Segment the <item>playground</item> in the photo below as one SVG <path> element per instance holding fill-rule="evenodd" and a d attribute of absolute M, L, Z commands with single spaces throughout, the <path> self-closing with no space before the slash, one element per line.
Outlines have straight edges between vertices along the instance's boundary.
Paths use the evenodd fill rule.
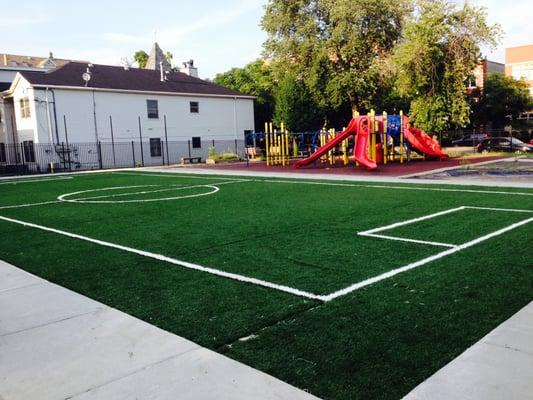
<path fill-rule="evenodd" d="M 300 180 L 253 176 L 162 173 L 137 169 L 111 172 L 46 176 L 0 181 L 3 193 L 0 209 L 0 252 L 2 259 L 39 276 L 261 370 L 319 397 L 341 399 L 368 398 L 399 399 L 530 301 L 533 277 L 527 240 L 533 233 L 533 189 L 521 188 L 306 179 Z"/>
<path fill-rule="evenodd" d="M 289 133 L 282 122 L 279 129 L 274 128 L 273 123 L 265 123 L 265 131 L 247 135 L 246 144 L 250 157 L 256 160 L 258 152 L 262 153 L 267 166 L 290 166 L 297 168 L 308 166 L 334 167 L 338 165 L 349 166 L 352 160 L 356 166 L 369 171 L 377 171 L 379 167 L 395 162 L 402 164 L 418 159 L 446 160 L 449 156 L 442 150 L 437 137 L 431 137 L 423 131 L 412 126 L 409 122 L 409 118 L 401 112 L 397 115 L 389 115 L 385 112 L 381 115 L 377 115 L 372 111 L 368 115 L 362 116 L 357 115 L 349 122 L 348 126 L 339 131 L 325 128 L 317 132 Z"/>

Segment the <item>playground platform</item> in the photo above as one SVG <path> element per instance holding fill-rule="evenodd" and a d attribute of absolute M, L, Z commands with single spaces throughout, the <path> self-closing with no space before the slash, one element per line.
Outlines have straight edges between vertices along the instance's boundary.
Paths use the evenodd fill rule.
<path fill-rule="evenodd" d="M 204 170 L 218 170 L 238 172 L 243 171 L 258 172 L 295 173 L 307 175 L 319 174 L 324 175 L 334 175 L 361 176 L 377 178 L 384 177 L 411 177 L 418 174 L 424 174 L 439 170 L 500 160 L 506 158 L 499 156 L 488 156 L 484 157 L 472 157 L 450 158 L 443 160 L 431 160 L 415 159 L 408 162 L 401 163 L 397 162 L 386 164 L 380 164 L 377 170 L 370 171 L 356 166 L 351 162 L 347 167 L 340 162 L 333 166 L 318 163 L 297 169 L 292 166 L 283 166 L 279 165 L 271 166 L 267 166 L 265 162 L 257 161 L 247 163 L 243 162 L 236 163 L 204 164 L 198 165 Z M 184 168 L 194 168 L 197 166 L 188 166 Z"/>

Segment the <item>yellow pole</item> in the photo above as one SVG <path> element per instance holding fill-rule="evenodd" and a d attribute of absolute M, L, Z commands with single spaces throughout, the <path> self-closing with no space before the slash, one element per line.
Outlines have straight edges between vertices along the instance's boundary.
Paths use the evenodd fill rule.
<path fill-rule="evenodd" d="M 371 110 L 370 114 L 371 126 L 370 132 L 371 136 L 370 145 L 371 146 L 370 151 L 371 156 L 370 158 L 374 161 L 376 161 L 376 136 L 375 134 L 376 130 L 375 111 Z"/>
<path fill-rule="evenodd" d="M 387 126 L 387 113 L 383 111 L 382 117 L 383 125 L 382 123 L 383 129 L 383 133 L 382 137 L 383 139 L 382 143 L 383 147 L 383 156 L 384 164 L 387 164 L 388 152 L 388 147 Z"/>
<path fill-rule="evenodd" d="M 404 158 L 403 153 L 404 146 L 403 121 L 403 111 L 400 111 L 400 144 L 399 142 L 400 148 L 400 161 L 403 165 Z"/>
<path fill-rule="evenodd" d="M 286 127 L 285 130 L 285 150 L 287 158 L 287 165 L 289 165 L 291 161 L 291 155 L 289 149 L 290 149 L 289 142 L 289 132 Z"/>

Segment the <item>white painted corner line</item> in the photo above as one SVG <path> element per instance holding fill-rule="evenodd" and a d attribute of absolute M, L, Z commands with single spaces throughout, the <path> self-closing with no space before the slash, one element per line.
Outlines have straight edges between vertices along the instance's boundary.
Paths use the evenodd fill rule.
<path fill-rule="evenodd" d="M 252 179 L 234 178 L 228 178 L 224 176 L 218 177 L 214 176 L 197 176 L 193 174 L 166 173 L 154 172 L 144 172 L 146 173 L 138 172 L 126 172 L 116 171 L 114 172 L 109 172 L 112 174 L 126 175 L 135 176 L 162 177 L 168 178 L 187 179 L 194 179 L 213 180 L 220 179 L 218 180 L 241 182 L 247 182 L 252 181 Z"/>
<path fill-rule="evenodd" d="M 14 205 L 0 206 L 0 210 L 7 209 L 11 209 L 29 207 L 43 205 L 59 203 L 62 201 L 56 200 L 53 201 L 51 201 L 32 203 L 22 204 Z"/>
<path fill-rule="evenodd" d="M 10 185 L 8 184 L 15 185 L 24 183 L 43 182 L 50 181 L 65 180 L 69 180 L 74 178 L 71 176 L 59 176 L 61 177 L 51 178 L 41 178 L 37 179 L 25 178 L 14 180 L 0 182 L 0 185 Z"/>
<path fill-rule="evenodd" d="M 533 217 L 532 217 L 508 226 L 496 231 L 483 236 L 476 239 L 457 246 L 420 260 L 392 270 L 372 278 L 367 279 L 325 296 L 321 296 L 321 300 L 327 302 L 362 288 L 392 277 L 396 275 L 413 269 L 448 256 L 457 252 L 473 246 L 490 239 L 527 224 L 533 222 Z"/>
<path fill-rule="evenodd" d="M 262 179 L 255 179 L 259 182 L 263 182 L 285 184 L 319 185 L 326 186 L 349 187 L 354 187 L 378 189 L 404 190 L 425 191 L 449 192 L 468 193 L 490 194 L 499 195 L 533 196 L 533 192 L 519 192 L 497 191 L 467 189 L 445 188 L 435 188 L 415 186 L 402 186 L 382 185 L 378 185 L 350 183 L 339 183 L 329 182 L 307 181 L 284 180 Z M 423 182 L 419 183 L 414 183 L 418 185 L 423 184 Z"/>
<path fill-rule="evenodd" d="M 415 223 L 426 220 L 438 217 L 444 215 L 457 212 L 465 209 L 465 206 L 461 206 L 459 207 L 450 209 L 411 219 L 372 229 L 357 233 L 360 235 L 366 235 L 373 234 L 379 232 L 396 228 L 402 226 Z"/>
<path fill-rule="evenodd" d="M 376 234 L 371 233 L 359 232 L 358 235 L 361 236 L 370 237 L 389 240 L 407 242 L 411 243 L 415 243 L 429 245 L 443 247 L 453 248 L 457 247 L 457 245 L 446 243 L 420 240 L 391 236 Z"/>
<path fill-rule="evenodd" d="M 287 286 L 277 284 L 267 281 L 227 272 L 212 268 L 179 260 L 159 254 L 141 250 L 76 234 L 44 226 L 23 221 L 11 218 L 0 216 L 1 220 L 61 235 L 68 237 L 127 252 L 190 269 L 203 272 L 222 277 L 242 282 L 256 285 L 298 296 L 315 300 L 321 300 L 323 296 L 318 295 Z"/>

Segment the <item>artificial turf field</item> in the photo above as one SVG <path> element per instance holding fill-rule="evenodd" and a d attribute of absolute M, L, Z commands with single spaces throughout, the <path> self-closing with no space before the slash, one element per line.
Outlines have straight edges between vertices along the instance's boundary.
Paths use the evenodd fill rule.
<path fill-rule="evenodd" d="M 530 245 L 533 234 L 533 190 L 525 189 L 348 182 L 327 182 L 150 173 L 127 171 L 0 181 L 0 258 L 19 267 L 259 369 L 323 398 L 334 399 L 398 399 L 533 299 L 533 264 Z"/>

